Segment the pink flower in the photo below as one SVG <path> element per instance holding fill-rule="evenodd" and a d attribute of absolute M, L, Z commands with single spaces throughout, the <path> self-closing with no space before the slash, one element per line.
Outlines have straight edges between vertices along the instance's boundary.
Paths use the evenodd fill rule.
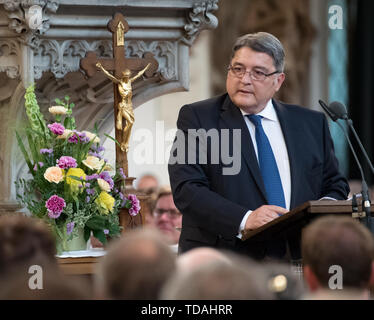
<path fill-rule="evenodd" d="M 75 159 L 69 156 L 62 156 L 57 162 L 58 167 L 62 169 L 75 168 L 77 167 L 77 163 Z"/>
<path fill-rule="evenodd" d="M 59 123 L 52 123 L 54 124 L 49 124 L 48 127 L 51 131 L 53 133 L 57 135 L 61 135 L 63 134 L 65 130 L 64 126 Z"/>
<path fill-rule="evenodd" d="M 50 218 L 57 219 L 61 214 L 63 210 L 66 206 L 66 203 L 64 199 L 56 195 L 53 195 L 47 200 L 45 205 L 48 210 L 48 215 Z"/>
<path fill-rule="evenodd" d="M 131 203 L 131 208 L 129 210 L 129 214 L 132 216 L 136 216 L 139 212 L 141 208 L 140 205 L 139 201 L 135 194 L 129 194 L 127 198 Z"/>

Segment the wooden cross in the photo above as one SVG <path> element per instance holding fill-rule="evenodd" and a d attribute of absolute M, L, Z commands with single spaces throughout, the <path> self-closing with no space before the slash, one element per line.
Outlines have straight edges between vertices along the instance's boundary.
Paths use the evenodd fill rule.
<path fill-rule="evenodd" d="M 80 66 L 87 76 L 91 77 L 99 71 L 96 65 L 99 61 L 107 71 L 111 71 L 114 77 L 118 78 L 122 78 L 122 74 L 125 69 L 128 69 L 133 72 L 137 72 L 144 69 L 149 63 L 150 65 L 144 73 L 144 77 L 150 77 L 158 70 L 158 63 L 151 52 L 144 53 L 144 58 L 125 58 L 124 34 L 129 30 L 128 24 L 121 13 L 116 13 L 113 18 L 108 24 L 108 30 L 112 33 L 113 45 L 113 58 L 98 58 L 95 52 L 87 52 L 85 58 L 81 59 Z M 127 152 L 122 151 L 120 147 L 116 144 L 116 163 L 119 168 L 123 168 L 124 173 L 128 178 L 128 167 Z M 114 114 L 115 120 L 118 110 L 118 106 L 121 99 L 118 91 L 117 84 L 114 83 Z M 118 130 L 115 125 L 115 138 L 121 145 L 123 136 L 121 130 Z"/>

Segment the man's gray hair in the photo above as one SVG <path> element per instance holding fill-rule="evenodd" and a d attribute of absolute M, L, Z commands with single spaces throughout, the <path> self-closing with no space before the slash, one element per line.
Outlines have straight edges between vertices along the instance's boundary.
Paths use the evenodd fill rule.
<path fill-rule="evenodd" d="M 257 32 L 259 33 L 247 34 L 238 38 L 235 43 L 232 49 L 232 53 L 230 61 L 232 60 L 236 52 L 243 47 L 248 47 L 257 52 L 267 53 L 269 56 L 273 58 L 274 65 L 277 71 L 284 72 L 284 64 L 285 55 L 283 46 L 277 38 L 271 34 L 264 32 Z"/>

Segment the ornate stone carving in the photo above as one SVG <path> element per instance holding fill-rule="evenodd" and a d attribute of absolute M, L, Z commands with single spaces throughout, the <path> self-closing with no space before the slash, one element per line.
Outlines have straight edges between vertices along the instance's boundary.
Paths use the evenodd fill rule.
<path fill-rule="evenodd" d="M 87 51 L 94 51 L 98 53 L 99 56 L 110 57 L 112 53 L 112 46 L 110 40 L 95 41 L 89 42 L 85 40 L 67 40 L 63 41 L 44 39 L 40 41 L 39 47 L 34 50 L 34 60 L 35 58 L 34 75 L 35 79 L 40 79 L 44 71 L 51 71 L 56 78 L 62 78 L 69 72 L 79 71 L 79 60 L 84 57 Z"/>
<path fill-rule="evenodd" d="M 17 78 L 19 76 L 20 68 L 19 70 L 18 58 L 20 50 L 20 44 L 15 40 L 0 40 L 0 72 L 6 72 L 7 76 L 13 79 Z"/>
<path fill-rule="evenodd" d="M 5 10 L 11 12 L 7 15 L 10 20 L 9 25 L 9 29 L 21 35 L 20 40 L 31 47 L 34 48 L 38 47 L 39 43 L 39 36 L 45 33 L 50 27 L 50 19 L 48 15 L 50 13 L 54 13 L 57 11 L 59 4 L 59 0 L 0 0 L 0 3 L 3 3 Z M 41 9 L 41 22 L 39 26 L 34 29 L 32 25 L 32 16 L 29 15 L 29 9 L 33 6 L 39 6 Z"/>
<path fill-rule="evenodd" d="M 67 73 L 79 70 L 79 60 L 84 57 L 87 51 L 92 51 L 96 52 L 98 57 L 112 57 L 112 44 L 110 40 L 95 41 L 89 42 L 85 40 L 67 40 L 63 41 L 43 39 L 34 51 L 34 79 L 40 79 L 43 72 L 50 71 L 54 74 L 56 78 L 63 78 Z M 168 81 L 177 80 L 177 58 L 178 48 L 177 43 L 169 41 L 153 41 L 149 42 L 132 40 L 126 42 L 126 49 L 127 57 L 142 57 L 147 52 L 152 52 L 159 62 L 159 68 L 160 80 Z"/>
<path fill-rule="evenodd" d="M 140 41 L 128 41 L 126 47 L 126 52 L 129 57 L 141 57 L 147 52 L 151 52 L 155 56 L 159 63 L 159 72 L 162 78 L 169 81 L 177 79 L 177 64 L 176 66 L 177 58 L 177 43 L 169 41 L 154 41 L 150 42 Z"/>
<path fill-rule="evenodd" d="M 211 12 L 217 10 L 218 10 L 218 0 L 209 0 L 211 1 L 206 1 L 194 3 L 193 7 L 188 16 L 188 23 L 184 26 L 185 32 L 185 36 L 180 40 L 189 46 L 191 46 L 194 41 L 199 33 L 204 29 L 212 29 L 216 28 L 218 24 L 218 20 L 216 16 Z"/>

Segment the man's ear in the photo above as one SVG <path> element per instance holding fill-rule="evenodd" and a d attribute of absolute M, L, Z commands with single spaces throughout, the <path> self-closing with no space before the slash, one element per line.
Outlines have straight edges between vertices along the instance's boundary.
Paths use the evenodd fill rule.
<path fill-rule="evenodd" d="M 284 73 L 280 73 L 275 79 L 274 82 L 276 93 L 279 90 L 283 83 L 285 79 L 285 75 Z"/>
<path fill-rule="evenodd" d="M 304 272 L 303 270 L 305 280 L 310 291 L 313 292 L 317 291 L 321 286 L 316 276 L 312 270 L 308 265 L 305 265 L 304 268 Z"/>

